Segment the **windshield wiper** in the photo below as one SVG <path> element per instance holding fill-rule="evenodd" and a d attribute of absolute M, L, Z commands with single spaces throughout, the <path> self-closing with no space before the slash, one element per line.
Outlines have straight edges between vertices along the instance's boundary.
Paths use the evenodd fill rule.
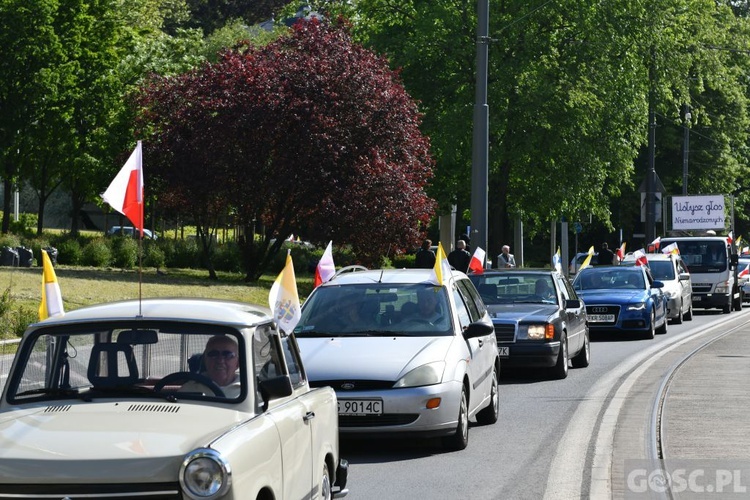
<path fill-rule="evenodd" d="M 39 395 L 62 396 L 74 396 L 78 397 L 81 393 L 78 389 L 66 388 L 40 388 L 25 391 L 14 395 L 17 397 L 33 395 Z"/>
<path fill-rule="evenodd" d="M 133 386 L 123 385 L 125 386 L 95 386 L 90 388 L 86 395 L 89 398 L 98 394 L 113 394 L 154 396 L 162 398 L 168 401 L 175 402 L 177 399 L 173 393 L 166 393 L 156 392 L 152 389 L 147 387 Z"/>

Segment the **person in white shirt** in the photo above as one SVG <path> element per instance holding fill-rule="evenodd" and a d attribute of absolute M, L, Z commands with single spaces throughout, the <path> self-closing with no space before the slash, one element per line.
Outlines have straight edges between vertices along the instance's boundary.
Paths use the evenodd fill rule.
<path fill-rule="evenodd" d="M 236 342 L 231 336 L 217 335 L 210 338 L 206 344 L 203 354 L 202 362 L 205 367 L 201 374 L 208 377 L 221 388 L 226 398 L 234 399 L 240 396 L 241 386 L 238 372 L 239 360 L 238 347 Z M 188 381 L 181 387 L 180 391 L 187 392 L 202 392 L 203 385 L 195 381 Z"/>
<path fill-rule="evenodd" d="M 502 253 L 497 256 L 497 268 L 515 268 L 516 266 L 515 260 L 513 254 L 509 253 L 510 248 L 507 244 L 502 247 Z"/>

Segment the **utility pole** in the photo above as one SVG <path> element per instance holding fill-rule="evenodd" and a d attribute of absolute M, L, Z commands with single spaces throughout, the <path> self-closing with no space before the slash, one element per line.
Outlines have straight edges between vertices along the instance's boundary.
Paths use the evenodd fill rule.
<path fill-rule="evenodd" d="M 688 163 L 689 141 L 689 128 L 691 117 L 690 106 L 686 104 L 684 106 L 684 121 L 683 125 L 684 131 L 683 158 L 683 169 L 682 192 L 683 196 L 688 194 Z"/>
<path fill-rule="evenodd" d="M 478 25 L 476 43 L 476 80 L 475 103 L 473 117 L 472 181 L 471 204 L 471 243 L 473 248 L 480 247 L 489 253 L 487 244 L 488 194 L 488 153 L 489 131 L 489 110 L 487 102 L 488 48 L 489 42 L 489 0 L 478 0 L 477 5 Z"/>
<path fill-rule="evenodd" d="M 654 106 L 655 66 L 653 48 L 652 47 L 652 54 L 651 63 L 649 67 L 649 118 L 648 141 L 648 169 L 646 175 L 646 203 L 645 238 L 647 244 L 653 241 L 656 237 L 655 233 L 656 229 L 655 204 L 656 179 L 655 164 L 655 138 L 656 120 Z"/>

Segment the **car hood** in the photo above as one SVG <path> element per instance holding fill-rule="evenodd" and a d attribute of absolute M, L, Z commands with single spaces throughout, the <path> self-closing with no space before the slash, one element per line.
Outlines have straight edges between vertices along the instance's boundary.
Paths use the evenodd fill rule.
<path fill-rule="evenodd" d="M 207 446 L 212 440 L 237 424 L 246 414 L 210 406 L 153 402 L 120 402 L 62 404 L 14 410 L 0 415 L 0 475 L 4 482 L 23 483 L 38 482 L 41 477 L 47 482 L 126 483 L 150 478 L 155 482 L 176 482 L 183 455 L 195 448 Z"/>
<path fill-rule="evenodd" d="M 515 304 L 504 304 L 486 305 L 492 320 L 520 322 L 536 320 L 543 320 L 555 314 L 558 310 L 558 306 L 551 304 L 528 304 L 519 303 Z"/>
<path fill-rule="evenodd" d="M 585 290 L 577 292 L 580 298 L 582 298 L 585 304 L 588 305 L 595 303 L 614 303 L 639 302 L 647 300 L 650 295 L 644 290 L 622 289 L 597 289 L 593 290 Z"/>
<path fill-rule="evenodd" d="M 397 380 L 410 369 L 430 362 L 444 360 L 451 345 L 457 339 L 453 336 L 435 337 L 411 337 L 390 336 L 386 337 L 358 337 L 298 338 L 306 373 L 311 381 L 350 379 L 381 380 Z"/>

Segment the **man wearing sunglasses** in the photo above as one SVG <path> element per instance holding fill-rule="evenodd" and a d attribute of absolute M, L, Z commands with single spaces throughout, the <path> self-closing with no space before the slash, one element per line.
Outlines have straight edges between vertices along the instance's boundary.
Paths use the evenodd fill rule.
<path fill-rule="evenodd" d="M 200 373 L 207 376 L 220 387 L 224 393 L 225 397 L 232 399 L 240 396 L 241 388 L 238 370 L 239 362 L 238 347 L 236 342 L 231 336 L 217 335 L 210 338 L 207 342 L 203 353 L 202 360 L 205 369 Z M 202 385 L 194 381 L 189 381 L 182 386 L 181 391 L 200 391 Z"/>

